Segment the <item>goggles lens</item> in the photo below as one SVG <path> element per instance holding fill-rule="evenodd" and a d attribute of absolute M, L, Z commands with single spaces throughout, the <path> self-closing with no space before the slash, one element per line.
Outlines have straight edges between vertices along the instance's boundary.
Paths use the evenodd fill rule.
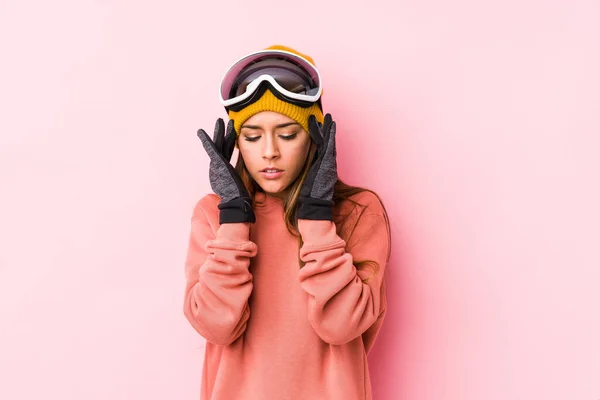
<path fill-rule="evenodd" d="M 288 61 L 273 59 L 267 59 L 259 61 L 248 66 L 238 74 L 237 78 L 233 84 L 229 94 L 228 98 L 233 98 L 241 95 L 245 93 L 248 86 L 256 79 L 262 75 L 269 75 L 274 78 L 276 82 L 286 90 L 293 93 L 312 95 L 318 91 L 318 86 L 307 72 L 298 66 Z"/>
<path fill-rule="evenodd" d="M 227 71 L 221 83 L 221 102 L 226 107 L 240 107 L 252 102 L 261 83 L 269 81 L 272 88 L 285 98 L 292 102 L 311 103 L 318 101 L 321 93 L 320 78 L 318 70 L 309 62 L 303 58 L 288 52 L 280 51 L 261 51 L 242 58 Z"/>

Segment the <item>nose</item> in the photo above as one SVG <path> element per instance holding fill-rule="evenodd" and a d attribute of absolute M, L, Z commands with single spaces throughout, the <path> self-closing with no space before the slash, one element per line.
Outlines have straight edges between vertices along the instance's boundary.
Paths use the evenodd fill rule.
<path fill-rule="evenodd" d="M 266 160 L 270 160 L 275 159 L 279 157 L 279 151 L 277 143 L 274 137 L 274 135 L 266 135 L 266 140 L 262 143 L 264 143 L 263 149 L 263 158 Z"/>

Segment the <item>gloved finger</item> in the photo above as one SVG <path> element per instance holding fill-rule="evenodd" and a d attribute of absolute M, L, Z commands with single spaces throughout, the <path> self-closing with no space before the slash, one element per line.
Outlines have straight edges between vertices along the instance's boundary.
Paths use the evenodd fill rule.
<path fill-rule="evenodd" d="M 324 126 L 326 126 L 331 125 L 332 121 L 332 117 L 330 113 L 327 113 L 324 117 Z"/>
<path fill-rule="evenodd" d="M 205 150 L 212 159 L 213 155 L 216 151 L 214 143 L 203 129 L 199 129 L 197 132 L 197 135 L 201 141 Z"/>
<path fill-rule="evenodd" d="M 222 153 L 223 149 L 224 133 L 225 129 L 224 122 L 222 118 L 218 118 L 215 124 L 215 126 L 213 140 L 216 150 L 220 153 Z"/>
<path fill-rule="evenodd" d="M 314 115 L 310 115 L 308 120 L 309 126 L 309 134 L 312 140 L 317 144 L 317 148 L 321 148 L 324 142 L 324 139 L 321 132 L 321 129 L 318 124 L 315 116 Z"/>
<path fill-rule="evenodd" d="M 227 127 L 226 134 L 224 142 L 223 151 L 223 155 L 226 160 L 230 161 L 234 150 L 235 144 L 237 137 L 234 126 L 234 120 L 229 120 Z"/>
<path fill-rule="evenodd" d="M 327 147 L 328 153 L 332 155 L 334 158 L 337 157 L 336 144 L 335 137 L 336 139 L 336 124 L 333 120 L 331 123 L 328 135 L 328 143 Z"/>
<path fill-rule="evenodd" d="M 331 114 L 327 113 L 324 118 L 323 130 L 324 134 L 324 139 L 327 146 L 329 146 L 329 142 L 331 130 L 331 128 L 334 123 L 332 119 Z"/>
<path fill-rule="evenodd" d="M 326 154 L 331 154 L 332 152 L 331 150 L 335 151 L 335 148 L 331 145 L 335 146 L 335 142 L 332 145 L 332 140 L 335 141 L 335 122 L 334 123 L 330 114 L 326 114 L 324 118 L 323 129 L 323 144 L 321 148 L 322 153 L 325 157 Z"/>

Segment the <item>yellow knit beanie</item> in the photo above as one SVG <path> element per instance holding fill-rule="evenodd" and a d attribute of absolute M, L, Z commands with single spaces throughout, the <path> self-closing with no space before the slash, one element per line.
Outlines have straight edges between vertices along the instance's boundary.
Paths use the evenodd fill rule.
<path fill-rule="evenodd" d="M 309 132 L 308 119 L 311 114 L 315 115 L 317 122 L 324 123 L 324 116 L 322 111 L 317 103 L 312 104 L 310 107 L 304 108 L 279 99 L 267 88 L 262 96 L 258 100 L 237 112 L 229 109 L 228 114 L 229 118 L 234 120 L 234 127 L 238 136 L 240 129 L 244 122 L 257 113 L 264 111 L 273 111 L 285 115 L 299 123 L 303 127 L 306 132 Z M 298 55 L 304 58 L 314 65 L 315 64 L 312 58 L 293 49 L 282 45 L 275 45 L 265 49 L 267 50 L 275 49 L 287 51 Z"/>

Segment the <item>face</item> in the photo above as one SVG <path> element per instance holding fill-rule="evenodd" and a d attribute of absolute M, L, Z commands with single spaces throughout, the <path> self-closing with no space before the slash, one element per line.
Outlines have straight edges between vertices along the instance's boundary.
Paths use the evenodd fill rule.
<path fill-rule="evenodd" d="M 252 116 L 242 125 L 238 139 L 238 147 L 247 169 L 253 178 L 267 194 L 279 197 L 283 196 L 289 186 L 299 176 L 308 154 L 311 142 L 309 134 L 295 121 L 284 115 L 270 111 L 263 111 Z M 276 170 L 275 172 L 265 171 L 271 169 Z"/>

